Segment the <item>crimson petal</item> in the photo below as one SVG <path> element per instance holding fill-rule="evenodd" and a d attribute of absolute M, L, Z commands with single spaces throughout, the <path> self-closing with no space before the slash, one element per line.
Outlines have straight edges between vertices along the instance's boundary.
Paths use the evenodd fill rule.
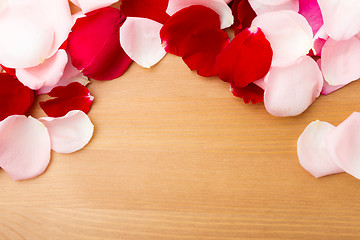
<path fill-rule="evenodd" d="M 160 23 L 165 23 L 165 22 L 169 17 L 169 16 L 166 12 L 169 0 L 122 0 L 121 2 L 120 11 L 124 14 L 129 17 L 138 17 L 147 18 L 156 21 Z"/>
<path fill-rule="evenodd" d="M 248 0 L 234 0 L 231 7 L 233 16 L 234 16 L 234 23 L 231 27 L 237 36 L 237 34 L 242 30 L 251 26 L 252 21 L 256 16 L 256 14 L 249 3 Z"/>
<path fill-rule="evenodd" d="M 258 86 L 253 83 L 250 83 L 250 84 L 243 88 L 231 85 L 231 90 L 234 96 L 238 97 L 243 99 L 244 103 L 248 104 L 248 103 L 252 102 L 254 104 L 265 101 L 264 100 L 264 90 Z"/>
<path fill-rule="evenodd" d="M 262 78 L 266 75 L 270 68 L 273 54 L 270 44 L 259 27 L 257 30 L 252 32 L 248 29 L 244 30 L 236 36 L 224 50 L 217 57 L 216 69 L 217 69 L 219 78 L 226 82 L 230 83 L 235 87 L 245 87 L 250 83 Z"/>
<path fill-rule="evenodd" d="M 57 87 L 50 91 L 48 95 L 52 97 L 56 97 L 55 99 L 51 99 L 43 102 L 40 102 L 40 106 L 49 117 L 61 117 L 65 115 L 72 110 L 80 110 L 87 114 L 90 109 L 93 98 L 90 94 L 89 90 L 81 84 L 77 82 L 74 82 L 66 86 L 61 86 Z"/>
<path fill-rule="evenodd" d="M 132 61 L 126 54 L 120 45 L 119 35 L 120 27 L 123 24 L 125 17 L 117 8 L 107 7 L 89 13 L 84 17 L 78 19 L 73 27 L 68 39 L 68 51 L 72 60 L 72 64 L 84 74 L 84 75 L 97 80 L 110 80 L 119 77 L 128 67 Z"/>
<path fill-rule="evenodd" d="M 32 104 L 34 100 L 34 95 L 32 90 L 24 85 L 16 79 L 12 77 L 6 73 L 0 73 L 0 86 L 1 84 L 0 93 L 0 121 L 11 115 L 21 115 L 26 113 Z"/>

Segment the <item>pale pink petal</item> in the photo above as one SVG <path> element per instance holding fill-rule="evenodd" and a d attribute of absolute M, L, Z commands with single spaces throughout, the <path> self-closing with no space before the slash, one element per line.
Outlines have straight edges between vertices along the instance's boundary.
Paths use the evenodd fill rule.
<path fill-rule="evenodd" d="M 266 86 L 264 78 L 262 78 L 253 82 L 255 84 L 264 90 L 265 90 Z"/>
<path fill-rule="evenodd" d="M 23 180 L 35 177 L 43 173 L 49 164 L 50 158 L 50 140 L 47 128 L 39 121 L 31 117 L 28 118 L 22 115 L 13 115 L 0 122 L 0 167 L 9 174 L 13 180 Z"/>
<path fill-rule="evenodd" d="M 347 84 L 339 85 L 334 85 L 334 86 L 329 84 L 324 78 L 323 80 L 323 85 L 321 93 L 323 95 L 327 95 L 345 86 Z M 317 60 L 317 63 L 320 69 L 321 69 L 321 58 Z"/>
<path fill-rule="evenodd" d="M 50 58 L 46 59 L 44 63 L 34 67 L 22 69 L 16 69 L 16 75 L 20 82 L 32 89 L 39 89 L 44 86 L 52 86 L 56 84 L 60 79 L 63 75 L 64 69 L 68 61 L 67 53 L 63 49 L 59 49 L 57 53 Z"/>
<path fill-rule="evenodd" d="M 352 81 L 356 80 L 360 78 L 360 69 L 359 65 L 360 59 L 360 40 L 356 37 L 347 40 L 337 41 L 330 38 L 327 40 L 322 50 L 322 60 L 321 64 L 324 77 L 327 82 L 331 85 L 339 85 L 346 84 Z"/>
<path fill-rule="evenodd" d="M 272 67 L 265 79 L 266 87 L 264 95 L 264 101 L 267 111 L 274 116 L 292 116 L 299 115 L 309 107 L 319 95 L 322 88 L 323 78 L 320 69 L 314 60 L 308 56 L 304 56 L 293 64 L 285 67 Z"/>
<path fill-rule="evenodd" d="M 68 112 L 64 117 L 55 118 L 47 117 L 38 119 L 48 128 L 51 141 L 51 149 L 57 152 L 62 153 L 71 153 L 81 149 L 89 142 L 93 134 L 94 127 L 89 118 L 84 112 L 77 110 Z"/>
<path fill-rule="evenodd" d="M 152 20 L 144 18 L 132 17 L 128 17 L 123 24 L 120 29 L 120 42 L 122 47 L 127 55 L 138 64 L 143 67 L 148 68 L 154 65 L 158 62 L 165 56 L 166 52 L 163 47 L 161 43 L 160 34 L 160 30 L 163 26 L 162 24 Z"/>
<path fill-rule="evenodd" d="M 0 0 L 0 11 L 8 5 L 8 1 L 6 0 Z"/>
<path fill-rule="evenodd" d="M 268 12 L 270 12 L 282 10 L 290 10 L 296 12 L 300 11 L 299 10 L 299 0 L 286 0 L 274 1 L 254 0 L 249 0 L 249 3 L 256 13 L 258 15 Z"/>
<path fill-rule="evenodd" d="M 318 121 L 314 121 L 308 125 L 298 139 L 297 144 L 297 152 L 299 161 L 303 168 L 312 174 L 316 178 L 335 173 L 343 172 L 343 170 L 335 163 L 327 149 L 325 142 L 325 136 L 336 127 L 326 122 L 321 121 L 317 120 Z"/>
<path fill-rule="evenodd" d="M 260 27 L 272 46 L 273 52 L 273 59 L 272 66 L 282 66 L 290 64 L 302 56 L 306 55 L 312 47 L 313 41 L 313 34 L 310 26 L 304 17 L 299 14 L 292 11 L 284 10 L 281 11 L 264 13 L 258 16 L 253 20 L 252 25 L 254 27 Z"/>
<path fill-rule="evenodd" d="M 325 30 L 330 37 L 336 40 L 345 40 L 351 38 L 355 35 L 360 31 L 360 0 L 318 0 L 319 5 L 323 16 L 324 22 L 324 26 Z"/>
<path fill-rule="evenodd" d="M 350 117 L 343 122 L 328 134 L 325 136 L 325 140 L 327 148 L 335 163 L 346 172 L 350 174 L 359 179 L 360 179 L 360 140 L 360 113 L 354 112 Z"/>
<path fill-rule="evenodd" d="M 168 7 L 166 11 L 170 16 L 182 9 L 188 7 L 192 5 L 202 5 L 210 8 L 216 12 L 219 15 L 222 29 L 229 27 L 233 24 L 234 20 L 231 9 L 230 8 L 224 1 L 225 0 L 169 0 L 169 2 Z"/>
<path fill-rule="evenodd" d="M 315 56 L 321 56 L 322 50 L 323 47 L 325 43 L 329 37 L 328 36 L 324 30 L 324 29 L 323 25 L 317 32 L 314 37 L 314 41 L 313 45 L 312 50 Z"/>
<path fill-rule="evenodd" d="M 46 16 L 37 9 L 38 6 L 34 6 L 26 4 L 12 4 L 0 11 L 0 28 L 2 33 L 0 40 L 0 64 L 10 68 L 25 68 L 35 66 L 41 63 L 47 58 L 52 47 L 55 33 L 54 28 L 50 22 L 46 20 Z"/>
<path fill-rule="evenodd" d="M 113 4 L 114 3 L 118 2 L 118 0 L 71 0 L 72 3 L 81 8 L 83 13 L 85 14 L 92 11 L 109 6 Z"/>

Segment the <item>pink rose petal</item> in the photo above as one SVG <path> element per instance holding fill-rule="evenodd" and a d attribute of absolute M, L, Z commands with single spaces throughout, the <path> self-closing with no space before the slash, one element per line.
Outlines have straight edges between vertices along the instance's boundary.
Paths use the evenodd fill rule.
<path fill-rule="evenodd" d="M 324 22 L 324 27 L 327 34 L 332 38 L 336 40 L 346 40 L 351 38 L 355 35 L 360 31 L 360 1 L 356 0 L 318 0 L 319 5 L 323 16 Z"/>
<path fill-rule="evenodd" d="M 89 118 L 84 112 L 77 110 L 68 112 L 64 117 L 55 118 L 47 117 L 38 119 L 47 127 L 50 136 L 51 144 L 51 149 L 59 153 L 71 153 L 79 150 L 83 148 L 90 140 L 92 138 L 94 127 Z"/>
<path fill-rule="evenodd" d="M 56 84 L 60 79 L 63 75 L 64 69 L 68 61 L 67 53 L 63 49 L 59 49 L 51 58 L 46 59 L 44 63 L 34 67 L 22 69 L 16 69 L 16 75 L 20 82 L 32 89 L 38 90 L 44 86 L 52 86 Z"/>
<path fill-rule="evenodd" d="M 271 12 L 283 10 L 290 10 L 296 12 L 300 11 L 299 10 L 299 0 L 283 0 L 279 1 L 267 0 L 249 0 L 249 2 L 252 7 L 258 16 L 259 15 L 267 12 Z"/>
<path fill-rule="evenodd" d="M 265 107 L 269 113 L 275 116 L 292 116 L 299 115 L 309 107 L 320 94 L 321 88 L 322 90 L 323 78 L 320 69 L 314 60 L 308 56 L 304 56 L 293 64 L 285 67 L 272 67 L 265 79 L 266 86 L 264 98 Z"/>
<path fill-rule="evenodd" d="M 160 30 L 163 25 L 150 19 L 133 17 L 128 17 L 120 29 L 120 43 L 126 54 L 133 60 L 142 67 L 149 68 L 154 65 L 158 62 L 165 56 L 166 52 L 163 47 L 161 43 L 160 34 Z"/>
<path fill-rule="evenodd" d="M 360 69 L 359 65 L 360 59 L 360 41 L 357 37 L 353 37 L 347 40 L 337 41 L 329 38 L 326 42 L 322 49 L 322 56 L 321 65 L 324 77 L 327 82 L 331 85 L 343 85 L 360 78 Z"/>
<path fill-rule="evenodd" d="M 314 121 L 308 125 L 300 136 L 297 142 L 297 152 L 299 159 L 299 161 L 303 168 L 312 174 L 316 178 L 332 174 L 343 172 L 343 171 L 334 161 L 328 151 L 325 141 L 325 136 L 330 132 L 336 127 L 328 123 L 317 120 L 318 121 Z"/>
<path fill-rule="evenodd" d="M 210 8 L 216 12 L 219 15 L 221 24 L 221 29 L 223 29 L 229 27 L 233 24 L 234 20 L 231 9 L 229 7 L 224 1 L 225 0 L 169 0 L 168 8 L 167 8 L 166 12 L 170 15 L 172 15 L 184 8 L 194 5 L 202 5 Z"/>
<path fill-rule="evenodd" d="M 85 14 L 92 11 L 102 8 L 107 7 L 113 4 L 114 3 L 118 2 L 118 0 L 73 0 L 70 2 L 72 2 L 77 6 L 81 8 L 83 13 Z"/>
<path fill-rule="evenodd" d="M 313 34 L 310 26 L 304 17 L 299 14 L 292 11 L 282 10 L 283 11 L 265 13 L 258 16 L 252 21 L 252 26 L 259 27 L 264 32 L 265 36 L 269 41 L 273 50 L 274 55 L 273 58 L 272 66 L 282 66 L 290 64 L 302 56 L 306 55 L 312 47 L 313 41 Z"/>
<path fill-rule="evenodd" d="M 18 115 L 13 115 L 0 122 L 0 167 L 9 174 L 13 180 L 23 180 L 33 178 L 43 173 L 49 164 L 50 158 L 50 137 L 47 128 L 39 121 L 31 117 L 27 118 L 26 116 Z"/>
<path fill-rule="evenodd" d="M 312 28 L 314 36 L 316 34 L 319 29 L 323 26 L 323 20 L 321 11 L 318 3 L 317 0 L 299 0 L 299 14 L 303 15 L 309 23 Z"/>
<path fill-rule="evenodd" d="M 359 179 L 360 179 L 360 140 L 360 113 L 354 112 L 350 117 L 343 122 L 328 134 L 325 137 L 326 147 L 335 163 L 346 172 L 350 174 Z"/>

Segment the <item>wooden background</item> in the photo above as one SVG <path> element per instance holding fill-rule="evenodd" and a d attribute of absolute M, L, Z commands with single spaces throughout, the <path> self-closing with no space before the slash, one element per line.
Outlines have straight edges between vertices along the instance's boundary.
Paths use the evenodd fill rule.
<path fill-rule="evenodd" d="M 0 239 L 16 240 L 21 239 L 87 239 L 91 240 L 110 239 L 140 240 L 145 239 L 163 240 L 174 239 L 194 240 L 267 239 L 360 239 L 360 181 L 344 173 L 319 179 L 315 179 L 299 165 L 296 153 L 296 142 L 299 135 L 311 120 L 321 119 L 337 125 L 355 111 L 360 109 L 360 83 L 356 82 L 326 97 L 322 96 L 302 116 L 291 118 L 276 118 L 269 115 L 262 104 L 246 105 L 239 99 L 232 96 L 228 85 L 216 78 L 203 78 L 190 71 L 180 58 L 168 54 L 160 63 L 151 69 L 145 69 L 133 64 L 121 78 L 107 82 L 94 81 L 88 86 L 96 99 L 89 114 L 95 126 L 95 136 L 86 148 L 73 154 L 52 154 L 51 164 L 43 175 L 31 181 L 13 182 L 5 172 L 0 171 Z M 32 113 L 38 117 L 44 114 L 37 108 Z"/>

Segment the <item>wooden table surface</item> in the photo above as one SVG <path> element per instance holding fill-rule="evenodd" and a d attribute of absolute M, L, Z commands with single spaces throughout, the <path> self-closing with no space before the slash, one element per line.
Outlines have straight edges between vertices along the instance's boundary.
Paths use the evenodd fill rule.
<path fill-rule="evenodd" d="M 290 118 L 276 118 L 269 115 L 262 104 L 247 105 L 230 93 L 228 85 L 216 78 L 203 78 L 190 71 L 180 58 L 168 54 L 159 64 L 148 70 L 133 64 L 121 78 L 106 82 L 93 81 L 89 86 L 95 101 L 89 114 L 95 126 L 94 138 L 84 149 L 73 154 L 52 154 L 51 164 L 43 175 L 31 181 L 13 182 L 4 171 L 0 171 L 0 239 L 16 240 L 21 239 L 83 239 L 92 240 L 111 239 L 140 240 L 145 239 L 168 240 L 293 239 L 360 239 L 360 181 L 344 173 L 319 179 L 315 179 L 299 165 L 296 152 L 296 142 L 299 135 L 312 120 L 320 119 L 337 125 L 353 112 L 360 109 L 360 83 L 356 82 L 326 97 L 322 96 L 301 116 Z M 38 109 L 33 109 L 33 115 L 38 117 L 44 114 Z"/>

